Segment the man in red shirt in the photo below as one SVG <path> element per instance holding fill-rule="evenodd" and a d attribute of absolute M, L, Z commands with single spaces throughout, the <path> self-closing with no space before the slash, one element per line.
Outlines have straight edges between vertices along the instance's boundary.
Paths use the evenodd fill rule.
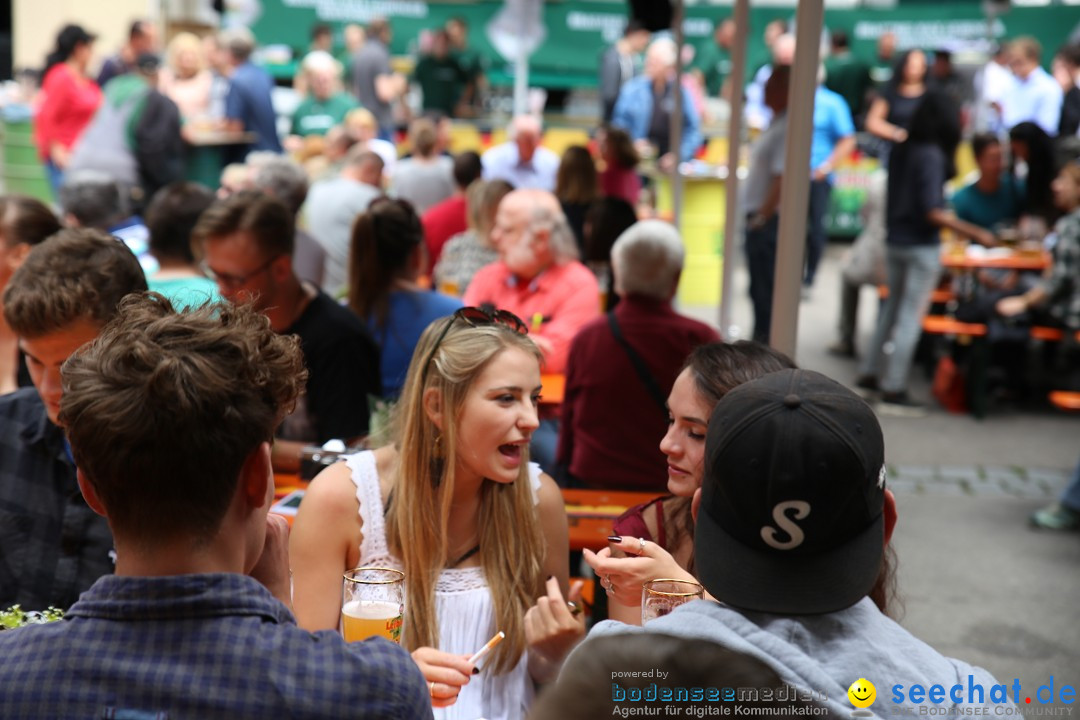
<path fill-rule="evenodd" d="M 599 288 L 595 276 L 579 261 L 576 242 L 556 197 L 545 190 L 527 189 L 510 192 L 500 203 L 490 237 L 500 259 L 481 269 L 470 283 L 464 297 L 465 305 L 489 305 L 512 312 L 528 323 L 530 336 L 543 352 L 545 373 L 564 373 L 571 342 L 579 330 L 600 314 Z M 532 457 L 548 471 L 553 471 L 558 432 L 558 418 L 550 411 L 541 415 L 541 425 L 532 437 Z"/>
<path fill-rule="evenodd" d="M 637 223 L 620 235 L 611 251 L 615 288 L 621 300 L 609 317 L 595 319 L 582 328 L 570 346 L 558 452 L 558 463 L 569 471 L 569 484 L 596 488 L 665 492 L 667 479 L 667 461 L 658 448 L 669 417 L 664 403 L 689 353 L 697 346 L 719 340 L 717 332 L 707 325 L 676 313 L 671 305 L 684 263 L 684 250 L 678 231 L 667 222 L 651 220 Z M 636 366 L 631 351 L 651 378 L 652 389 Z M 631 350 L 615 339 L 615 327 Z"/>
<path fill-rule="evenodd" d="M 442 248 L 451 237 L 467 230 L 467 214 L 466 191 L 469 185 L 481 176 L 482 166 L 479 155 L 471 150 L 460 154 L 454 159 L 453 172 L 456 190 L 453 196 L 429 208 L 422 216 L 422 221 L 428 253 L 427 275 L 431 275 L 434 267 L 441 255 Z"/>

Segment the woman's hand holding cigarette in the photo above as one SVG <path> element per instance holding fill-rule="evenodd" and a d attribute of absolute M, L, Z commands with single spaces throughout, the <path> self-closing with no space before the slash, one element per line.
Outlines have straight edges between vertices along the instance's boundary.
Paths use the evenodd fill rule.
<path fill-rule="evenodd" d="M 433 707 L 446 707 L 455 703 L 462 687 L 468 683 L 474 674 L 474 666 L 466 656 L 447 653 L 432 647 L 421 647 L 412 652 L 412 657 L 427 681 Z"/>

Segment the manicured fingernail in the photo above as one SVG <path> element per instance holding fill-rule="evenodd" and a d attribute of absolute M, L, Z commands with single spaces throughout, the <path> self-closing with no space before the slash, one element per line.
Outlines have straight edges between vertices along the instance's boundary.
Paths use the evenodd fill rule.
<path fill-rule="evenodd" d="M 622 540 L 621 536 L 616 535 L 612 535 L 607 538 L 609 542 L 614 543 L 618 543 Z"/>
<path fill-rule="evenodd" d="M 475 675 L 479 674 L 480 672 L 480 668 L 478 667 L 474 667 L 473 671 L 472 669 L 472 674 Z"/>
<path fill-rule="evenodd" d="M 549 581 L 555 577 L 552 575 L 548 575 L 550 576 L 547 576 L 546 580 Z"/>

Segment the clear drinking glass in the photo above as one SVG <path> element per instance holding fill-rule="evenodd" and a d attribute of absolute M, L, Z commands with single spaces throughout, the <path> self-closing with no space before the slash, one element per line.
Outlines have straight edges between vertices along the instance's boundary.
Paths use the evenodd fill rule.
<path fill-rule="evenodd" d="M 698 599 L 702 599 L 704 591 L 700 584 L 689 581 L 670 579 L 654 579 L 643 584 L 641 610 L 642 624 L 661 616 L 668 614 L 680 605 Z"/>
<path fill-rule="evenodd" d="M 347 642 L 361 641 L 374 636 L 380 636 L 400 644 L 405 599 L 404 574 L 394 569 L 371 567 L 359 567 L 345 573 L 343 577 L 342 606 L 342 633 Z"/>

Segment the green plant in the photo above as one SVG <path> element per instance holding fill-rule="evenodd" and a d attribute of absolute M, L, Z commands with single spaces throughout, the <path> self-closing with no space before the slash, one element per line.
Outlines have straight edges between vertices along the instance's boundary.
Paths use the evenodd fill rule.
<path fill-rule="evenodd" d="M 62 620 L 65 611 L 54 607 L 50 607 L 44 611 L 24 611 L 20 605 L 14 605 L 8 609 L 0 611 L 0 631 L 13 629 L 28 625 L 42 624 Z"/>

